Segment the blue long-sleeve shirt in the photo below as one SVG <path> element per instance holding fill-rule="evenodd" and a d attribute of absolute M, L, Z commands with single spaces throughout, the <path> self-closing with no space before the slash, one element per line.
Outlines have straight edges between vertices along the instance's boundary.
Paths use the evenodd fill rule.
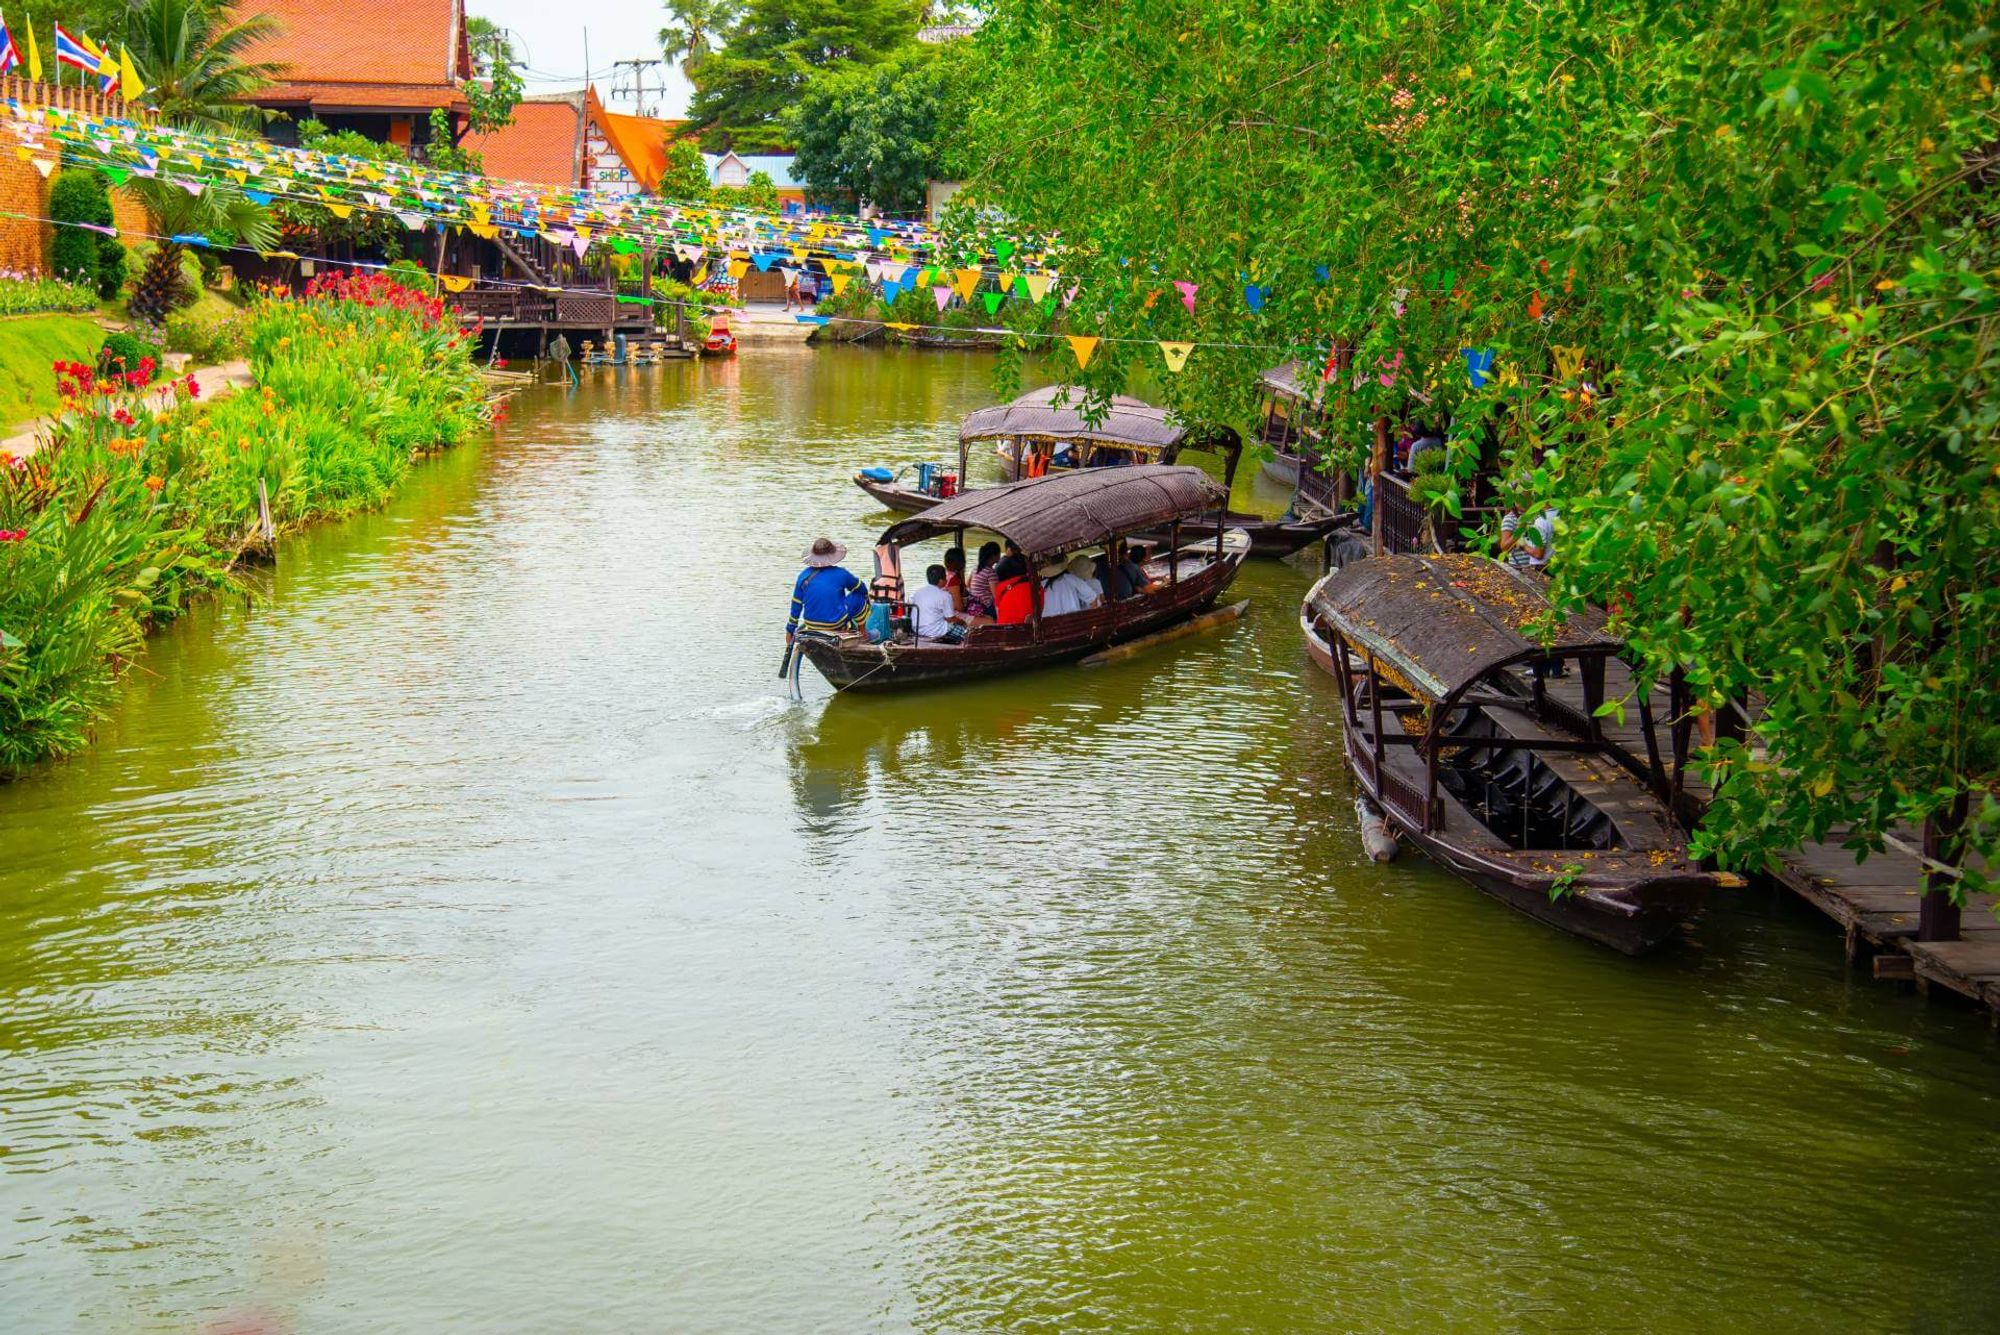
<path fill-rule="evenodd" d="M 811 630 L 833 630 L 848 624 L 865 608 L 867 601 L 866 587 L 861 580 L 841 567 L 809 567 L 801 572 L 795 585 L 787 627 L 788 635 L 800 628 Z"/>

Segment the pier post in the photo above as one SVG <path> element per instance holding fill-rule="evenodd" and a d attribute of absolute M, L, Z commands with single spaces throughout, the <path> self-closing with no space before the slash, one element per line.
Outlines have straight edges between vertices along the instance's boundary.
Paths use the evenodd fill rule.
<path fill-rule="evenodd" d="M 1961 928 L 1961 908 L 1951 895 L 1950 879 L 1931 868 L 1930 863 L 1956 864 L 1958 857 L 1958 835 L 1968 812 L 1969 794 L 1960 792 L 1947 813 L 1932 816 L 1923 826 L 1921 846 L 1925 864 L 1922 870 L 1924 892 L 1919 902 L 1918 940 L 1924 942 L 1958 940 Z"/>

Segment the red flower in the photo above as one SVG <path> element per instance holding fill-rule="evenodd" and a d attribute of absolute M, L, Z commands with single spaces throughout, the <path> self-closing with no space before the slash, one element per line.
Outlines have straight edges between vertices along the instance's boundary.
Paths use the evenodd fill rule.
<path fill-rule="evenodd" d="M 136 424 L 134 417 L 126 409 L 120 408 L 113 413 L 113 420 L 120 425 L 129 428 Z"/>
<path fill-rule="evenodd" d="M 0 543 L 24 541 L 26 535 L 26 530 L 0 530 Z"/>
<path fill-rule="evenodd" d="M 199 384 L 194 374 L 188 374 L 185 383 L 186 392 L 190 398 L 199 398 L 200 394 Z"/>

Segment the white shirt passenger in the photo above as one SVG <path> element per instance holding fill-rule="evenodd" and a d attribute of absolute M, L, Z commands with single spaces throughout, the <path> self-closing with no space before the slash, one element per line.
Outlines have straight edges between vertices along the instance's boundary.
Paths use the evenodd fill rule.
<path fill-rule="evenodd" d="M 1096 580 L 1081 577 L 1066 570 L 1063 574 L 1049 581 L 1044 590 L 1043 613 L 1044 618 L 1084 610 L 1095 605 L 1102 600 L 1102 588 Z"/>
<path fill-rule="evenodd" d="M 955 610 L 954 602 L 950 594 L 941 586 L 925 584 L 910 594 L 915 632 L 920 639 L 941 639 L 952 629 L 951 617 Z"/>

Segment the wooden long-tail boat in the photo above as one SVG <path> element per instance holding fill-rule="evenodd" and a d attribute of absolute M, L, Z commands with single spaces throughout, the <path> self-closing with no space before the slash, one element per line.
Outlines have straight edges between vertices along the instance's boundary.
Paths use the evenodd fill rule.
<path fill-rule="evenodd" d="M 799 635 L 798 643 L 810 662 L 839 690 L 877 691 L 965 680 L 1079 659 L 1106 647 L 1163 629 L 1208 609 L 1233 579 L 1250 549 L 1248 536 L 1217 523 L 1228 493 L 1203 471 L 1193 467 L 1145 464 L 1111 470 L 1086 470 L 1043 477 L 960 494 L 890 526 L 878 540 L 876 592 L 899 601 L 902 547 L 940 536 L 990 531 L 1015 543 L 1033 567 L 1088 548 L 1159 530 L 1170 535 L 1165 549 L 1144 567 L 1160 588 L 1077 612 L 1043 618 L 1037 593 L 1034 613 L 1025 623 L 975 625 L 959 644 L 927 641 L 872 643 L 860 632 L 836 636 Z M 1198 523 L 1206 536 L 1183 542 L 1190 525 Z"/>
<path fill-rule="evenodd" d="M 1087 418 L 1079 392 L 1054 386 L 1028 392 L 1010 403 L 977 410 L 962 422 L 954 488 L 964 487 L 973 444 L 995 440 L 1004 479 L 1152 464 L 1174 465 L 1183 449 L 1210 450 L 1224 457 L 1224 488 L 1232 487 L 1242 451 L 1241 438 L 1231 429 L 1193 438 L 1166 410 L 1128 396 L 1114 396 L 1100 418 Z M 1303 519 L 1269 519 L 1249 512 L 1224 509 L 1219 530 L 1197 521 L 1181 528 L 1183 538 L 1215 537 L 1217 532 L 1240 529 L 1250 538 L 1252 556 L 1286 557 L 1354 522 L 1354 516 L 1319 514 Z M 885 478 L 881 469 L 863 469 L 854 474 L 854 483 L 887 508 L 904 513 L 922 513 L 947 498 L 942 488 L 927 489 L 903 480 L 909 470 Z M 1138 535 L 1156 541 L 1165 541 L 1165 533 Z"/>
<path fill-rule="evenodd" d="M 1316 586 L 1305 608 L 1309 651 L 1316 641 L 1341 687 L 1346 759 L 1359 787 L 1402 835 L 1486 893 L 1537 919 L 1632 955 L 1647 952 L 1671 937 L 1717 887 L 1742 884 L 1734 875 L 1705 870 L 1691 857 L 1660 765 L 1643 777 L 1628 770 L 1593 711 L 1604 701 L 1605 662 L 1623 648 L 1596 611 L 1571 612 L 1546 646 L 1527 627 L 1554 618 L 1544 585 L 1536 577 L 1481 556 L 1402 556 L 1367 559 L 1334 572 Z M 1574 663 L 1584 689 L 1582 712 L 1546 691 L 1544 673 Z M 1650 711 L 1641 709 L 1652 755 Z"/>

